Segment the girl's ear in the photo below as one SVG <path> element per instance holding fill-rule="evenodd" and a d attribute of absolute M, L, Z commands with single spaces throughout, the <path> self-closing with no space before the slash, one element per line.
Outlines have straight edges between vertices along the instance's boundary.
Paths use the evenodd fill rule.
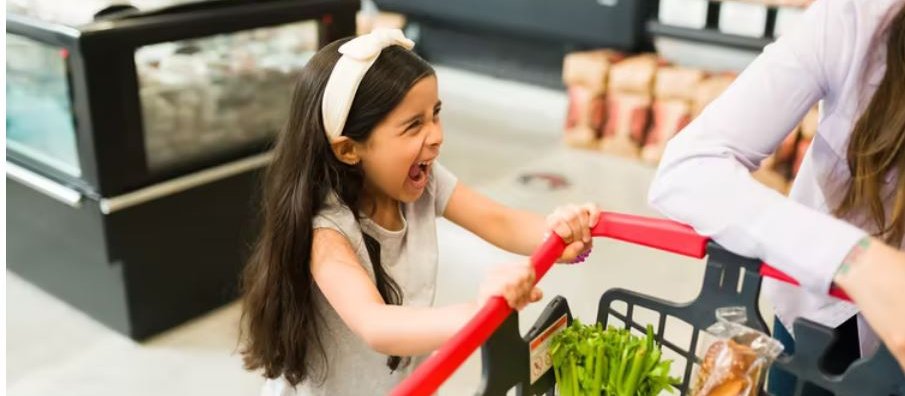
<path fill-rule="evenodd" d="M 340 161 L 349 165 L 353 165 L 358 164 L 361 160 L 357 143 L 345 136 L 339 136 L 331 142 L 331 147 L 334 154 Z"/>

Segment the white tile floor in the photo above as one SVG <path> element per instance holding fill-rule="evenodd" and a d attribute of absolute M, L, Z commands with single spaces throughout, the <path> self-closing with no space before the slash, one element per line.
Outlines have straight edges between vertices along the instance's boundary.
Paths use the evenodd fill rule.
<path fill-rule="evenodd" d="M 53 395 L 256 395 L 262 379 L 243 370 L 236 350 L 239 307 L 234 303 L 140 344 L 110 331 L 69 306 L 8 272 L 7 288 L 8 310 L 7 391 L 12 396 Z M 654 170 L 636 162 L 562 148 L 558 141 L 566 104 L 564 93 L 491 79 L 451 69 L 439 68 L 446 138 L 441 159 L 462 181 L 506 204 L 545 213 L 560 203 L 594 200 L 610 211 L 654 215 L 645 204 L 646 191 Z M 567 297 L 576 316 L 593 320 L 599 295 L 608 288 L 621 287 L 676 301 L 687 300 L 695 296 L 704 268 L 697 261 L 611 241 L 599 241 L 593 256 L 584 265 L 554 268 L 540 284 L 547 294 L 543 302 L 523 310 L 521 328 L 525 332 L 550 298 L 558 294 Z M 521 259 L 490 246 L 447 221 L 439 223 L 440 246 L 438 305 L 473 298 L 483 269 L 492 264 Z M 444 395 L 472 394 L 479 380 L 480 362 L 474 355 L 442 389 Z M 518 175 L 539 171 L 563 174 L 572 184 L 570 188 L 552 192 L 519 184 Z"/>

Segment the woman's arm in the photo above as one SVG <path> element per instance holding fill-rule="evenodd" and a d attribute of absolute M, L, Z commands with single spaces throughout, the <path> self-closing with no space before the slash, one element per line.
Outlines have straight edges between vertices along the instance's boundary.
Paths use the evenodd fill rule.
<path fill-rule="evenodd" d="M 845 290 L 862 311 L 871 326 L 905 371 L 905 252 L 894 249 L 874 238 L 864 238 L 853 248 L 835 275 L 834 282 Z"/>
<path fill-rule="evenodd" d="M 349 328 L 376 351 L 387 355 L 414 356 L 429 353 L 446 341 L 470 319 L 488 297 L 501 294 L 515 309 L 520 309 L 530 302 L 538 301 L 541 297 L 539 290 L 533 288 L 534 273 L 530 266 L 525 263 L 496 268 L 490 277 L 482 284 L 480 296 L 476 302 L 440 307 L 414 307 L 389 305 L 384 302 L 372 280 L 359 262 L 347 239 L 337 231 L 330 229 L 317 229 L 314 233 L 311 257 L 311 271 L 315 281 L 327 300 Z"/>
<path fill-rule="evenodd" d="M 866 234 L 854 226 L 791 200 L 755 181 L 749 174 L 771 153 L 811 107 L 822 97 L 835 95 L 826 88 L 847 64 L 843 54 L 854 45 L 854 34 L 846 29 L 844 8 L 850 1 L 818 0 L 806 13 L 796 29 L 787 33 L 766 49 L 719 98 L 669 143 L 649 195 L 650 204 L 670 218 L 688 224 L 736 253 L 763 259 L 799 280 L 804 286 L 819 293 L 826 293 L 836 268 L 851 247 Z"/>
<path fill-rule="evenodd" d="M 560 260 L 570 261 L 591 247 L 592 243 L 590 229 L 595 225 L 600 212 L 594 204 L 587 204 L 580 206 L 571 205 L 560 207 L 546 219 L 542 216 L 531 212 L 506 207 L 484 196 L 459 182 L 454 189 L 444 212 L 445 217 L 494 245 L 510 252 L 522 255 L 530 255 L 543 241 L 544 235 L 551 229 L 570 243 Z"/>

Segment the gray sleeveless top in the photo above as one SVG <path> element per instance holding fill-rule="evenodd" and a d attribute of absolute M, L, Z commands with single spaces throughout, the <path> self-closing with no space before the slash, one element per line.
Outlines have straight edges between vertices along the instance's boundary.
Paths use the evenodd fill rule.
<path fill-rule="evenodd" d="M 402 289 L 404 306 L 429 306 L 433 304 L 436 286 L 437 252 L 436 218 L 442 216 L 457 181 L 454 175 L 436 162 L 432 168 L 430 179 L 423 195 L 415 203 L 399 205 L 404 224 L 401 230 L 395 231 L 386 230 L 367 218 L 362 218 L 360 227 L 349 208 L 341 205 L 336 197 L 332 197 L 314 219 L 312 227 L 333 229 L 345 236 L 355 251 L 359 261 L 374 282 L 373 267 L 363 240 L 362 231 L 380 242 L 382 266 Z M 318 289 L 315 301 L 322 318 L 321 339 L 326 357 L 311 352 L 309 358 L 315 370 L 307 381 L 301 383 L 294 389 L 282 378 L 266 381 L 261 396 L 329 395 L 333 396 L 386 394 L 403 379 L 422 361 L 423 357 L 414 358 L 408 365 L 393 372 L 386 365 L 387 356 L 375 352 L 350 330 Z"/>

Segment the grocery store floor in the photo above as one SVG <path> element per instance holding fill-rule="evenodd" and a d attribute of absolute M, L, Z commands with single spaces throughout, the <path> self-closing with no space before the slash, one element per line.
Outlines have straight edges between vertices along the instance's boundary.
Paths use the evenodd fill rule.
<path fill-rule="evenodd" d="M 140 344 L 111 331 L 20 278 L 7 271 L 7 367 L 8 395 L 17 396 L 62 394 L 73 395 L 257 395 L 262 379 L 256 375 L 243 371 L 236 347 L 239 306 L 234 303 Z M 634 161 L 567 149 L 559 143 L 567 99 L 562 92 L 507 82 L 456 70 L 439 68 L 446 138 L 441 161 L 466 183 L 506 204 L 546 213 L 559 203 L 594 200 L 607 210 L 647 215 L 654 215 L 645 203 L 646 190 L 655 170 Z M 546 302 L 558 293 L 566 297 L 576 317 L 593 320 L 599 295 L 609 288 L 622 287 L 677 301 L 690 300 L 696 293 L 704 268 L 699 262 L 612 241 L 599 241 L 590 260 L 582 265 L 554 268 L 540 285 L 546 292 L 545 301 L 523 310 L 521 328 L 525 332 Z M 440 270 L 437 304 L 467 300 L 475 295 L 482 269 L 492 264 L 520 259 L 494 248 L 448 222 L 440 222 Z M 474 355 L 440 392 L 445 395 L 472 394 L 479 380 L 480 359 Z M 571 183 L 568 188 L 548 192 L 541 183 L 521 184 L 519 176 L 531 172 L 544 172 L 562 175 Z M 676 329 L 678 338 L 687 337 L 689 329 Z"/>

